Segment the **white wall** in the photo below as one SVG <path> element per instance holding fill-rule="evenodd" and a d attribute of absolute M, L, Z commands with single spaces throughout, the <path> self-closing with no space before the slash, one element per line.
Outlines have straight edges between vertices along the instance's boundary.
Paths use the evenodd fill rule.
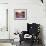
<path fill-rule="evenodd" d="M 0 2 L 0 39 L 9 39 L 9 32 L 6 31 L 7 29 L 6 30 L 7 26 L 7 14 L 8 4 L 1 4 Z"/>
<path fill-rule="evenodd" d="M 0 0 L 0 3 L 8 3 L 8 0 Z"/>

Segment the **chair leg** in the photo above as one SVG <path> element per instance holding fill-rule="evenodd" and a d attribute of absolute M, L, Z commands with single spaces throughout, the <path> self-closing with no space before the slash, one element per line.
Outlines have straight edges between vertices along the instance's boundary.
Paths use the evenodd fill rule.
<path fill-rule="evenodd" d="M 34 42 L 34 39 L 32 37 L 31 44 L 30 46 L 33 46 Z"/>
<path fill-rule="evenodd" d="M 21 46 L 21 42 L 20 40 L 20 44 Z"/>
<path fill-rule="evenodd" d="M 32 41 L 30 46 L 33 46 L 34 42 Z"/>

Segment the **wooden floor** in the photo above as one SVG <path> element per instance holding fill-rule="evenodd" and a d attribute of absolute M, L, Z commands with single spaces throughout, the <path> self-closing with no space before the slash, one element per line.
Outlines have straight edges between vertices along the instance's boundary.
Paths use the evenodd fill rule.
<path fill-rule="evenodd" d="M 21 45 L 18 46 L 31 46 L 31 43 L 28 43 L 22 42 Z M 41 44 L 33 44 L 33 46 L 44 46 Z"/>
<path fill-rule="evenodd" d="M 13 39 L 0 39 L 0 43 L 10 43 L 14 41 Z"/>

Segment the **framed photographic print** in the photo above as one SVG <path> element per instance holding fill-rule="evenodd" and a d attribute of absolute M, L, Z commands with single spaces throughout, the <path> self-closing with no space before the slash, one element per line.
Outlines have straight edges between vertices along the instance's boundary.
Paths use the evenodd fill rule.
<path fill-rule="evenodd" d="M 27 9 L 14 9 L 14 13 L 16 21 L 17 20 L 26 20 L 27 18 Z"/>

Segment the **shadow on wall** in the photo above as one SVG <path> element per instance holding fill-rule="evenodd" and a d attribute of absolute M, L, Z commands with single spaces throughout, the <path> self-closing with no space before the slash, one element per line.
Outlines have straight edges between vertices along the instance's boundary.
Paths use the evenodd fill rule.
<path fill-rule="evenodd" d="M 44 26 L 40 25 L 40 38 L 42 41 L 42 45 L 45 46 L 44 43 L 43 31 L 43 27 Z"/>

